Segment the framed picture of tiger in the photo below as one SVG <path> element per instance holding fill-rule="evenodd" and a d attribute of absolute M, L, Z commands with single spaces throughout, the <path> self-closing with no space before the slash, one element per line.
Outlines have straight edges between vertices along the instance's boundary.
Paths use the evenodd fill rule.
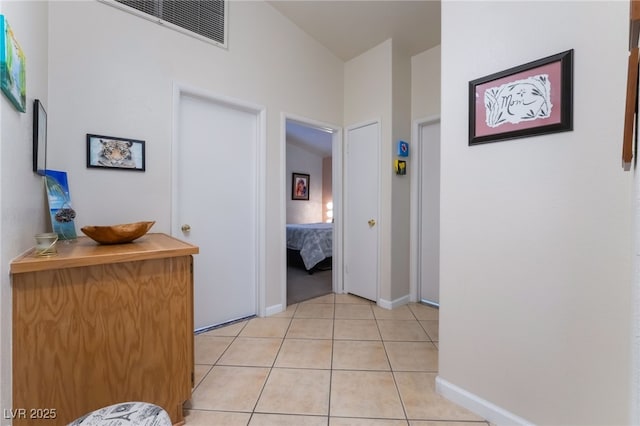
<path fill-rule="evenodd" d="M 95 168 L 120 169 L 138 171 L 145 171 L 145 141 L 139 140 L 116 137 L 91 134 L 87 134 L 86 140 L 87 146 L 87 168 Z"/>

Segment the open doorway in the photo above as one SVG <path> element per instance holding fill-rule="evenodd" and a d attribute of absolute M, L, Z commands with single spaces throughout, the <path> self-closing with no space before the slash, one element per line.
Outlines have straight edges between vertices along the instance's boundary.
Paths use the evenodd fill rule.
<path fill-rule="evenodd" d="M 287 267 L 286 304 L 290 305 L 331 293 L 334 288 L 334 228 L 333 151 L 334 129 L 304 121 L 287 118 L 285 122 L 286 138 L 286 174 L 285 183 L 286 205 L 286 235 Z"/>

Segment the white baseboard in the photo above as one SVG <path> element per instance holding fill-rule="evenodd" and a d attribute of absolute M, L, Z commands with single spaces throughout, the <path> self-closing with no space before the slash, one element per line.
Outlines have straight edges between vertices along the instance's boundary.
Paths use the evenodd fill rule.
<path fill-rule="evenodd" d="M 513 425 L 532 426 L 534 424 L 493 404 L 445 380 L 438 376 L 436 379 L 436 392 L 442 396 L 458 405 L 467 409 L 495 425 Z"/>
<path fill-rule="evenodd" d="M 267 307 L 265 313 L 267 317 L 272 315 L 277 314 L 284 311 L 283 305 L 281 304 L 276 304 L 278 305 L 274 305 Z"/>
<path fill-rule="evenodd" d="M 383 299 L 378 299 L 377 304 L 379 306 L 382 308 L 388 309 L 392 309 L 409 303 L 410 299 L 410 295 L 406 295 L 402 297 L 392 301 L 388 301 Z"/>

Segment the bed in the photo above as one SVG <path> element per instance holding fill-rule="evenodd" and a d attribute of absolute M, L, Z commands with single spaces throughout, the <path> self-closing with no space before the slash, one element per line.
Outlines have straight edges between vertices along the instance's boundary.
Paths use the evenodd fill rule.
<path fill-rule="evenodd" d="M 287 224 L 286 229 L 286 233 L 289 264 L 300 263 L 310 274 L 316 269 L 330 269 L 331 267 L 333 240 L 333 223 L 313 223 L 309 224 Z"/>

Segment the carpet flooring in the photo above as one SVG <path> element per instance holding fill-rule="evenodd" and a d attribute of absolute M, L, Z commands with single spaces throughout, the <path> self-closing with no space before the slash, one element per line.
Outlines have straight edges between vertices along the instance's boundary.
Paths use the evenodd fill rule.
<path fill-rule="evenodd" d="M 332 292 L 332 270 L 320 270 L 316 271 L 312 274 L 308 274 L 306 270 L 296 267 L 287 267 L 287 305 L 292 305 L 310 299 L 328 294 Z"/>

